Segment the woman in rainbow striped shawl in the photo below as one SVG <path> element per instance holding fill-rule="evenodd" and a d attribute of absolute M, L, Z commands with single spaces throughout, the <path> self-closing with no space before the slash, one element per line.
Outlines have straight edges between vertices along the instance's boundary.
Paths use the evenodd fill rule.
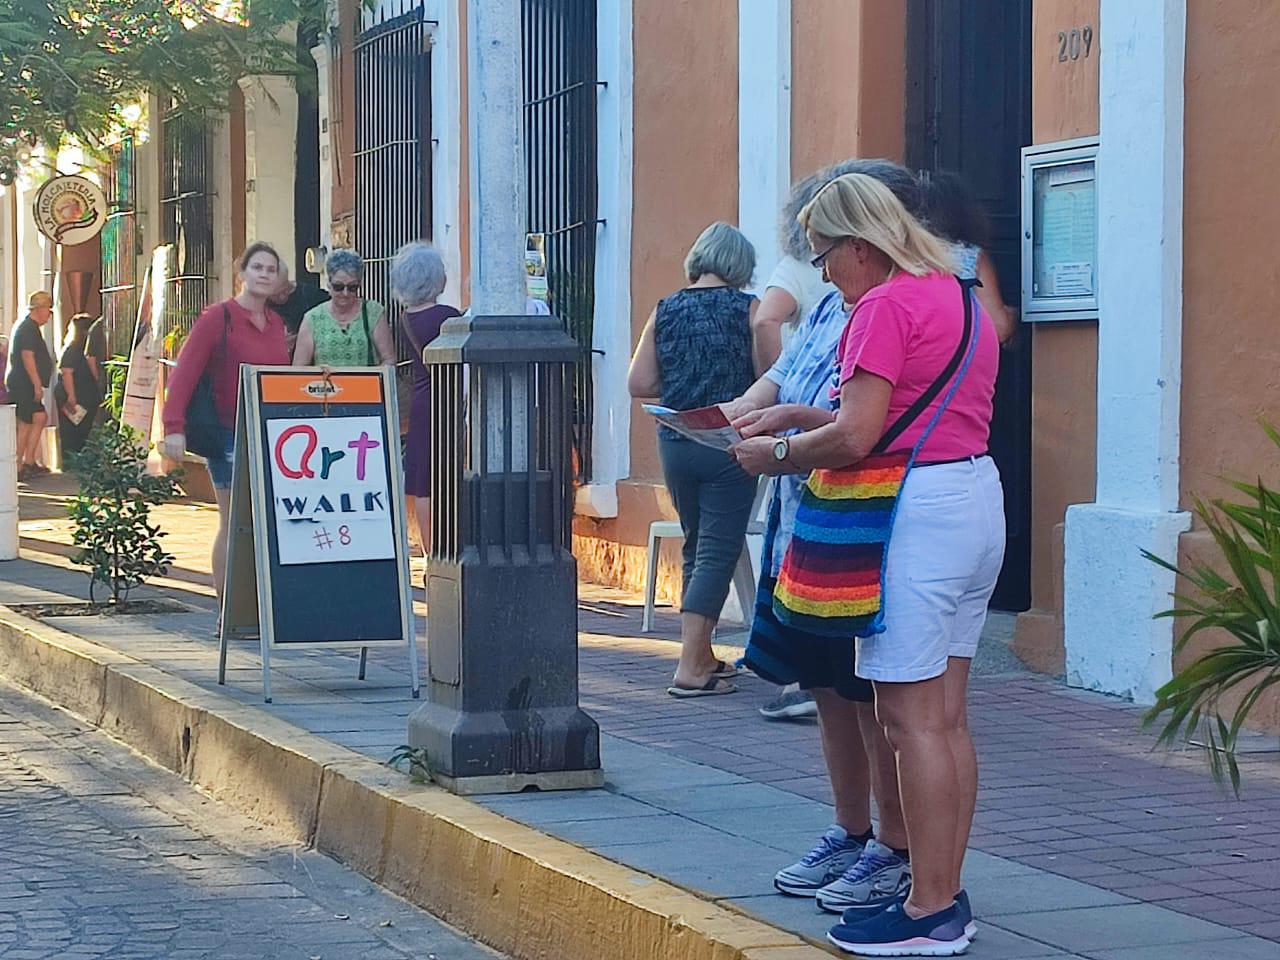
<path fill-rule="evenodd" d="M 978 307 L 968 286 L 956 280 L 951 249 L 918 222 L 886 186 L 869 176 L 850 174 L 828 183 L 800 213 L 820 266 L 854 309 L 839 348 L 836 417 L 793 437 L 775 437 L 778 426 L 741 425 L 746 439 L 734 451 L 748 473 L 776 475 L 817 471 L 820 490 L 808 485 L 818 505 L 803 540 L 820 545 L 809 556 L 822 564 L 791 563 L 799 532 L 784 563 L 791 595 L 775 595 L 775 612 L 840 620 L 872 585 L 878 594 L 878 615 L 856 640 L 856 674 L 874 684 L 877 717 L 896 756 L 900 795 L 911 852 L 911 883 L 844 915 L 828 936 L 841 949 L 869 956 L 938 955 L 965 951 L 975 928 L 960 876 L 976 796 L 977 767 L 964 704 L 969 667 L 1004 556 L 1003 496 L 997 469 L 986 453 L 999 351 L 995 326 Z M 864 583 L 862 556 L 877 513 L 886 509 L 892 531 L 878 584 Z M 869 482 L 868 457 L 891 461 L 904 479 L 873 499 L 854 489 Z M 843 544 L 847 562 L 834 565 L 839 552 L 822 549 L 823 542 Z"/>

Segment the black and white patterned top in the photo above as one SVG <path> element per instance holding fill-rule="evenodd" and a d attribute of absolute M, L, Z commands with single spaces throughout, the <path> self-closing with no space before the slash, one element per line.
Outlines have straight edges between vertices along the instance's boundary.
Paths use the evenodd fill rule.
<path fill-rule="evenodd" d="M 754 297 L 734 287 L 688 287 L 660 301 L 656 311 L 655 336 L 658 367 L 662 385 L 661 404 L 676 410 L 694 409 L 732 400 L 746 391 L 755 382 L 750 325 L 750 310 Z M 666 439 L 679 439 L 679 434 L 659 425 L 659 435 Z"/>

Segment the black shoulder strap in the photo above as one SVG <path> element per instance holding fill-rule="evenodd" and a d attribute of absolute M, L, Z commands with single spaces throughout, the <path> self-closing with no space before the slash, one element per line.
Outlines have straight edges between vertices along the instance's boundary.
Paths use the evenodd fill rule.
<path fill-rule="evenodd" d="M 883 453 L 930 405 L 950 381 L 962 363 L 973 333 L 972 289 L 982 284 L 975 278 L 969 279 L 957 278 L 961 291 L 964 313 L 963 331 L 958 346 L 944 369 L 926 391 L 888 428 L 874 448 L 873 453 Z"/>
<path fill-rule="evenodd" d="M 228 340 L 231 323 L 231 317 L 228 304 L 224 300 L 223 304 L 224 324 L 221 345 L 221 355 L 220 362 L 225 362 L 228 348 Z"/>
<path fill-rule="evenodd" d="M 362 318 L 362 324 L 366 341 L 366 366 L 373 366 L 373 348 L 369 326 L 367 306 L 368 300 L 362 298 L 361 312 Z"/>

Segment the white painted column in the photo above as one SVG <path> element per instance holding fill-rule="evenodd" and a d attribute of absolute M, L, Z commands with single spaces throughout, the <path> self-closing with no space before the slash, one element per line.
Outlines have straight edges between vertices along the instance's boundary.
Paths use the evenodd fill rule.
<path fill-rule="evenodd" d="M 739 204 L 738 225 L 757 251 L 756 289 L 761 289 L 783 255 L 778 240 L 778 219 L 790 187 L 791 110 L 791 0 L 739 0 L 739 108 Z"/>
<path fill-rule="evenodd" d="M 447 283 L 439 302 L 460 306 L 463 287 L 462 262 L 461 188 L 462 176 L 461 134 L 463 127 L 461 88 L 462 60 L 461 26 L 458 0 L 436 0 L 426 9 L 431 23 L 428 28 L 431 41 L 431 135 L 433 153 L 432 174 L 432 241 L 445 263 Z"/>
<path fill-rule="evenodd" d="M 471 313 L 476 316 L 512 316 L 525 314 L 526 284 L 524 266 L 525 235 L 527 231 L 525 168 L 522 99 L 522 59 L 521 8 L 519 0 L 489 0 L 468 4 L 468 52 L 471 281 Z"/>
<path fill-rule="evenodd" d="M 245 226 L 247 242 L 264 241 L 271 243 L 289 264 L 293 276 L 299 276 L 300 266 L 292 262 L 295 249 L 295 181 L 297 166 L 297 94 L 291 81 L 287 77 L 262 75 L 243 78 L 239 81 L 244 96 L 245 134 Z M 240 251 L 230 251 L 230 257 L 236 257 Z"/>
<path fill-rule="evenodd" d="M 1190 527 L 1190 515 L 1179 511 L 1179 468 L 1182 323 L 1183 93 L 1186 0 L 1103 0 L 1100 13 L 1100 144 L 1098 166 L 1099 250 L 1099 325 L 1097 469 L 1097 502 L 1070 507 L 1066 517 L 1064 607 L 1067 679 L 1071 684 L 1153 702 L 1155 690 L 1171 677 L 1173 624 L 1152 616 L 1171 605 L 1174 576 L 1141 557 L 1142 549 L 1166 558 L 1176 558 L 1179 535 Z"/>
<path fill-rule="evenodd" d="M 334 154 L 331 127 L 332 106 L 330 96 L 331 74 L 331 57 L 327 38 L 322 38 L 321 42 L 310 50 L 317 67 L 318 158 L 319 162 L 319 207 L 320 245 L 327 249 L 330 245 L 330 238 L 332 226 L 332 199 Z M 304 268 L 304 264 L 293 265 L 294 276 L 298 276 Z"/>
<path fill-rule="evenodd" d="M 632 403 L 625 384 L 632 343 L 631 248 L 634 146 L 633 91 L 633 0 L 598 0 L 597 13 L 597 137 L 598 219 L 595 262 L 592 372 L 594 389 L 592 482 L 577 489 L 575 512 L 600 519 L 618 516 L 617 483 L 630 475 L 630 418 Z"/>
<path fill-rule="evenodd" d="M 0 561 L 17 559 L 19 554 L 18 497 L 17 482 L 18 462 L 16 448 L 16 407 L 10 404 L 0 405 Z"/>

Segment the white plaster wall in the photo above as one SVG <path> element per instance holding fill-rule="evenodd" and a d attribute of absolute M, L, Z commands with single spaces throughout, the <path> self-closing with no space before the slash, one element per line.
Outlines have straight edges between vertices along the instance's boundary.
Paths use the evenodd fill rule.
<path fill-rule="evenodd" d="M 757 249 L 757 266 L 753 288 L 761 291 L 781 257 L 776 225 L 790 186 L 791 112 L 791 0 L 739 0 L 739 203 L 738 226 Z"/>
<path fill-rule="evenodd" d="M 463 234 L 460 217 L 462 172 L 461 135 L 464 119 L 461 110 L 461 69 L 466 53 L 462 46 L 458 3 L 454 0 L 430 0 L 423 12 L 431 22 L 428 34 L 431 39 L 432 197 L 432 241 L 444 259 L 447 275 L 447 284 L 440 302 L 460 305 L 463 286 L 462 251 L 466 238 Z"/>
<path fill-rule="evenodd" d="M 576 512 L 593 517 L 616 517 L 618 513 L 616 483 L 630 474 L 630 398 L 625 386 L 631 346 L 631 259 L 634 145 L 633 97 L 633 0 L 599 0 L 597 7 L 597 79 L 603 84 L 597 88 L 597 148 L 598 218 L 594 288 L 593 347 L 597 352 L 592 356 L 594 397 L 592 468 L 594 481 L 578 490 Z"/>
<path fill-rule="evenodd" d="M 1176 556 L 1178 534 L 1190 527 L 1190 516 L 1178 511 L 1181 324 L 1183 79 L 1185 42 L 1185 0 L 1101 0 L 1100 23 L 1100 144 L 1098 166 L 1099 245 L 1099 330 L 1097 476 L 1096 503 L 1073 506 L 1067 512 L 1065 542 L 1064 619 L 1068 682 L 1150 703 L 1157 688 L 1171 676 L 1173 632 L 1172 621 L 1151 618 L 1169 605 L 1174 578 L 1142 557 L 1142 550 L 1170 559 Z"/>
<path fill-rule="evenodd" d="M 209 278 L 209 302 L 230 297 L 234 292 L 235 276 L 234 261 L 240 252 L 234 249 L 232 230 L 231 201 L 233 191 L 242 189 L 242 185 L 233 183 L 230 164 L 231 148 L 229 116 L 224 113 L 211 117 L 211 164 L 215 194 L 211 203 L 214 244 L 214 268 L 216 276 Z M 246 225 L 247 243 L 257 239 Z M 246 141 L 246 154 L 250 150 Z"/>
<path fill-rule="evenodd" d="M 294 277 L 300 274 L 300 266 L 291 262 L 295 249 L 295 182 L 297 167 L 297 139 L 298 99 L 293 84 L 283 76 L 255 76 L 241 79 L 240 84 L 244 97 L 245 134 L 245 229 L 247 242 L 264 241 L 272 244 L 290 264 Z M 229 251 L 230 258 L 237 256 L 239 251 Z"/>

